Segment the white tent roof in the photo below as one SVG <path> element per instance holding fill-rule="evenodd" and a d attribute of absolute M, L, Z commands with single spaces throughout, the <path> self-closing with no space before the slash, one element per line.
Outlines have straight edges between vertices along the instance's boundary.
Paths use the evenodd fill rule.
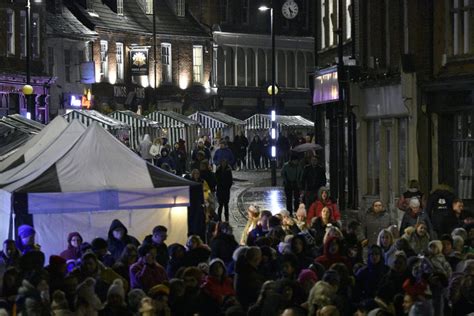
<path fill-rule="evenodd" d="M 14 191 L 18 188 L 39 176 L 44 172 L 52 165 L 73 146 L 84 132 L 86 128 L 77 120 L 73 120 L 50 145 L 36 155 L 27 160 L 22 164 L 12 169 L 6 171 L 0 174 L 0 188 L 10 192 Z"/>
<path fill-rule="evenodd" d="M 306 128 L 314 128 L 314 123 L 311 121 L 306 119 L 301 116 L 276 115 L 275 120 L 278 126 L 281 127 Z M 271 116 L 266 114 L 255 114 L 245 120 L 247 129 L 266 129 L 271 128 Z"/>
<path fill-rule="evenodd" d="M 0 162 L 0 172 L 3 172 L 7 169 L 12 169 L 13 167 L 31 160 L 49 147 L 61 134 L 68 125 L 67 121 L 59 115 L 37 134 L 30 139 L 22 146 L 4 160 Z"/>

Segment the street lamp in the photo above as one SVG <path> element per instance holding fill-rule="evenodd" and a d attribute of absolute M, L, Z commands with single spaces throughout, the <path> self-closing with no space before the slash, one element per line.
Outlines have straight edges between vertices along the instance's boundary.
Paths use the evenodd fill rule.
<path fill-rule="evenodd" d="M 272 82 L 270 91 L 268 91 L 271 95 L 271 103 L 272 107 L 271 114 L 271 163 L 271 186 L 277 186 L 276 171 L 276 150 L 277 152 L 276 143 L 276 111 L 275 96 L 277 92 L 276 88 L 275 77 L 275 42 L 274 23 L 273 6 L 273 2 L 271 7 L 263 5 L 258 8 L 260 12 L 270 11 L 271 35 L 272 61 Z"/>
<path fill-rule="evenodd" d="M 27 0 L 26 5 L 26 83 L 22 90 L 26 98 L 27 112 L 30 113 L 30 118 L 34 120 L 36 119 L 36 108 L 31 97 L 33 92 L 33 88 L 31 85 L 31 71 L 30 67 L 31 55 L 31 45 L 32 45 L 30 37 L 31 37 L 31 1 Z M 41 3 L 41 0 L 34 0 L 35 3 Z"/>

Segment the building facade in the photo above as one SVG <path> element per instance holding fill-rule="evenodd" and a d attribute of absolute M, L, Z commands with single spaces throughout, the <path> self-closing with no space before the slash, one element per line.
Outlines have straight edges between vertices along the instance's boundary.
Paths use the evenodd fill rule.
<path fill-rule="evenodd" d="M 213 56 L 212 87 L 217 95 L 212 109 L 226 112 L 242 119 L 247 118 L 256 113 L 267 113 L 271 107 L 271 99 L 267 89 L 272 81 L 272 57 L 270 12 L 259 11 L 259 6 L 263 4 L 255 1 L 243 0 L 224 0 L 220 1 L 204 1 L 204 7 L 195 6 L 190 8 L 194 15 L 200 18 L 202 23 L 212 28 L 213 42 Z M 315 7 L 313 1 L 301 0 L 294 0 L 299 8 L 297 16 L 292 19 L 285 18 L 282 13 L 282 7 L 285 1 L 273 1 L 274 23 L 274 29 L 276 37 L 275 52 L 276 59 L 275 80 L 280 92 L 276 96 L 277 109 L 280 114 L 301 114 L 311 116 L 310 97 L 308 90 L 308 72 L 314 67 L 314 41 L 312 37 L 313 26 L 311 22 Z"/>
<path fill-rule="evenodd" d="M 0 8 L 0 53 L 0 116 L 15 113 L 20 113 L 26 116 L 28 112 L 43 122 L 48 120 L 48 111 L 43 95 L 48 95 L 49 85 L 52 79 L 46 75 L 43 64 L 45 32 L 46 28 L 45 9 L 44 5 L 31 2 L 30 17 L 30 63 L 29 72 L 31 76 L 31 84 L 33 91 L 31 98 L 33 106 L 27 110 L 26 98 L 22 91 L 22 87 L 27 83 L 27 68 L 27 0 L 24 1 L 0 1 Z"/>
<path fill-rule="evenodd" d="M 424 143 L 420 141 L 420 131 L 426 123 L 426 116 L 420 104 L 422 97 L 421 84 L 430 80 L 430 57 L 431 13 L 431 2 L 422 0 L 417 1 L 395 0 L 376 1 L 338 0 L 320 0 L 318 8 L 320 8 L 316 25 L 320 26 L 318 34 L 318 67 L 323 68 L 337 57 L 339 22 L 337 18 L 341 4 L 344 11 L 342 22 L 343 40 L 342 47 L 345 77 L 343 83 L 346 87 L 343 104 L 345 120 L 342 136 L 333 125 L 335 118 L 334 109 L 342 106 L 339 99 L 316 105 L 323 111 L 321 125 L 325 127 L 325 140 L 331 144 L 343 142 L 344 151 L 327 145 L 327 160 L 334 162 L 342 157 L 345 178 L 341 204 L 366 209 L 376 199 L 381 199 L 390 209 L 394 209 L 400 194 L 405 191 L 410 179 L 419 179 L 422 183 L 422 189 L 426 190 L 430 189 L 425 180 Z M 338 177 L 339 164 L 333 163 L 328 165 L 330 171 L 331 185 Z M 341 193 L 341 188 L 337 183 L 331 186 Z"/>

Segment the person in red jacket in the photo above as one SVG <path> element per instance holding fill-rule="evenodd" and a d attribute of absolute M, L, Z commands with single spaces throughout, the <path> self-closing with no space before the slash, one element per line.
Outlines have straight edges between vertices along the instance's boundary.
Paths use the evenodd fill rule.
<path fill-rule="evenodd" d="M 335 237 L 329 237 L 324 244 L 324 252 L 322 256 L 317 257 L 314 261 L 322 265 L 328 270 L 334 263 L 343 263 L 349 270 L 352 269 L 351 264 L 348 258 L 341 254 L 342 248 L 341 242 L 339 238 Z"/>
<path fill-rule="evenodd" d="M 168 280 L 167 275 L 165 270 L 156 260 L 156 249 L 153 245 L 145 244 L 138 249 L 140 259 L 130 267 L 130 276 L 131 288 L 140 288 L 146 292 L 156 285 L 160 284 Z"/>
<path fill-rule="evenodd" d="M 224 263 L 221 259 L 217 258 L 211 261 L 209 267 L 209 275 L 207 275 L 204 282 L 201 286 L 201 290 L 210 297 L 213 301 L 219 305 L 223 303 L 224 299 L 228 296 L 234 296 L 235 292 L 233 287 L 233 283 L 232 279 L 227 276 L 226 268 Z"/>
<path fill-rule="evenodd" d="M 311 225 L 312 218 L 321 216 L 321 212 L 324 207 L 330 208 L 331 212 L 332 220 L 339 222 L 341 218 L 341 215 L 337 205 L 329 196 L 329 190 L 325 187 L 321 187 L 318 192 L 318 198 L 311 206 L 308 212 L 306 221 L 308 225 Z"/>

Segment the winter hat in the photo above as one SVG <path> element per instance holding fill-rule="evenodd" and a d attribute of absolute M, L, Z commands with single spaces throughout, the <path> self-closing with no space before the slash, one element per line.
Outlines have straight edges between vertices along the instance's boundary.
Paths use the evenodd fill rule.
<path fill-rule="evenodd" d="M 107 294 L 107 298 L 112 295 L 116 295 L 122 298 L 123 301 L 125 298 L 125 292 L 123 282 L 121 279 L 115 279 L 112 284 L 109 288 Z"/>
<path fill-rule="evenodd" d="M 454 236 L 453 237 L 453 248 L 457 251 L 462 252 L 464 245 L 464 240 L 461 236 L 457 235 L 456 235 Z"/>
<path fill-rule="evenodd" d="M 18 236 L 21 238 L 26 238 L 36 233 L 33 227 L 29 225 L 21 225 L 18 229 Z"/>
<path fill-rule="evenodd" d="M 300 204 L 296 212 L 296 216 L 301 216 L 306 217 L 307 215 L 307 214 L 306 210 L 305 205 L 304 203 L 300 203 Z"/>
<path fill-rule="evenodd" d="M 451 235 L 454 239 L 454 236 L 459 236 L 464 240 L 466 240 L 468 237 L 467 231 L 463 228 L 459 228 L 461 227 L 454 229 L 451 234 Z"/>
<path fill-rule="evenodd" d="M 146 296 L 145 292 L 141 289 L 140 289 L 136 288 L 138 289 L 134 289 L 129 292 L 127 297 L 128 301 L 128 305 L 133 312 L 138 311 L 139 308 L 141 303 L 142 298 L 146 297 Z"/>
<path fill-rule="evenodd" d="M 223 265 L 224 270 L 226 270 L 226 266 L 223 260 L 219 258 L 215 258 L 211 260 L 209 264 L 209 271 L 213 265 L 217 263 L 221 263 L 222 267 Z"/>
<path fill-rule="evenodd" d="M 435 246 L 438 251 L 438 254 L 441 254 L 442 252 L 443 246 L 441 241 L 439 240 L 434 240 L 430 241 L 428 245 L 428 249 L 429 249 L 433 246 Z"/>
<path fill-rule="evenodd" d="M 158 295 L 164 295 L 169 296 L 170 291 L 168 286 L 167 286 L 163 284 L 159 284 L 154 286 L 148 291 L 148 296 L 154 298 L 152 297 L 156 297 Z"/>
<path fill-rule="evenodd" d="M 87 301 L 93 297 L 95 296 L 95 287 L 96 281 L 92 277 L 88 277 L 81 283 L 77 286 L 76 292 L 77 296 L 83 298 Z"/>
<path fill-rule="evenodd" d="M 395 261 L 399 258 L 401 258 L 405 260 L 405 262 L 407 261 L 407 257 L 404 251 L 396 250 L 393 256 L 389 256 L 388 260 L 387 265 L 388 266 L 393 269 L 395 265 Z"/>
<path fill-rule="evenodd" d="M 302 269 L 298 277 L 297 281 L 302 284 L 306 282 L 307 281 L 312 281 L 316 283 L 318 280 L 318 278 L 316 274 L 313 270 L 309 269 Z"/>
<path fill-rule="evenodd" d="M 416 197 L 414 197 L 410 199 L 409 203 L 409 207 L 411 208 L 420 207 L 420 200 Z"/>
<path fill-rule="evenodd" d="M 279 214 L 283 217 L 288 217 L 290 216 L 290 212 L 286 210 L 282 209 L 284 210 L 280 210 Z"/>
<path fill-rule="evenodd" d="M 69 305 L 64 292 L 60 290 L 56 290 L 53 294 L 52 299 L 51 309 L 54 310 L 67 310 L 69 309 Z"/>

